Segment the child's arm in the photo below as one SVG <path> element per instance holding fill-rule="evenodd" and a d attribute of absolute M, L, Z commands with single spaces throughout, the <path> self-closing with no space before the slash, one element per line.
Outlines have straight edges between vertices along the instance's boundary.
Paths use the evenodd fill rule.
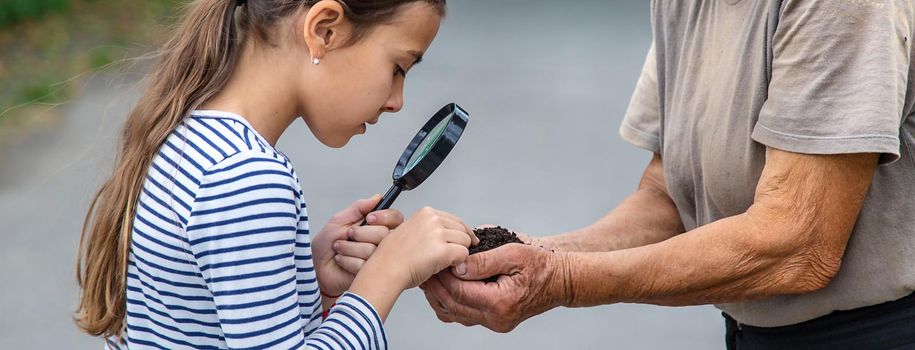
<path fill-rule="evenodd" d="M 191 250 L 210 291 L 226 344 L 230 348 L 268 347 L 295 348 L 315 347 L 325 349 L 385 349 L 386 342 L 381 319 L 371 304 L 357 294 L 347 293 L 340 297 L 325 321 L 310 334 L 304 333 L 305 325 L 321 318 L 322 310 L 316 279 L 302 281 L 297 279 L 297 270 L 313 271 L 309 248 L 296 241 L 298 223 L 302 214 L 298 208 L 295 181 L 288 169 L 278 161 L 260 154 L 240 154 L 229 158 L 212 167 L 203 178 L 192 210 L 191 219 L 186 228 Z M 208 303 L 209 300 L 186 300 L 185 303 Z"/>

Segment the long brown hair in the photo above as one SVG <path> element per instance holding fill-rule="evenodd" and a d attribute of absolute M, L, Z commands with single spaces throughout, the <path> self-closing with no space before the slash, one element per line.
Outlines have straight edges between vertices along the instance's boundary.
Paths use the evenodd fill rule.
<path fill-rule="evenodd" d="M 143 186 L 146 173 L 155 155 L 168 136 L 184 119 L 187 114 L 211 98 L 224 87 L 234 69 L 242 41 L 248 39 L 241 33 L 252 33 L 252 38 L 268 43 L 275 23 L 298 10 L 323 0 L 248 0 L 240 3 L 235 0 L 196 0 L 188 4 L 185 16 L 170 39 L 162 47 L 157 64 L 148 75 L 147 88 L 128 116 L 122 133 L 115 167 L 111 176 L 96 193 L 84 221 L 78 255 L 77 280 L 81 289 L 80 302 L 75 314 L 76 324 L 87 333 L 97 336 L 121 336 L 124 330 L 127 271 L 136 201 Z M 444 15 L 446 0 L 337 0 L 344 8 L 345 16 L 353 25 L 352 42 L 362 37 L 375 25 L 390 20 L 402 5 L 418 1 L 427 2 Z"/>

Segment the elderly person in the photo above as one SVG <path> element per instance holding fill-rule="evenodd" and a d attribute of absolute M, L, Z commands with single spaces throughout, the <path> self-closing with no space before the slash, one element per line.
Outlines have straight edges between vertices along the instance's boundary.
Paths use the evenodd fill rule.
<path fill-rule="evenodd" d="M 713 304 L 725 312 L 728 349 L 915 349 L 915 136 L 915 67 L 911 36 L 915 36 L 915 5 L 909 0 L 653 0 L 652 5 L 653 42 L 619 134 L 627 141 L 653 153 L 637 190 L 601 220 L 579 231 L 535 239 L 532 245 L 513 244 L 472 256 L 467 262 L 429 280 L 422 286 L 431 305 L 442 321 L 483 325 L 498 332 L 509 332 L 523 320 L 556 307 L 583 307 L 624 302 L 674 306 Z M 496 283 L 480 281 L 498 275 Z"/>

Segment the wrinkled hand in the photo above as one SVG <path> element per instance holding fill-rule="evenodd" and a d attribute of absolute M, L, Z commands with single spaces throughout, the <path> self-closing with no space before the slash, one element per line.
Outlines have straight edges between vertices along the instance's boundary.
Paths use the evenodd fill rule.
<path fill-rule="evenodd" d="M 382 197 L 376 194 L 372 198 L 359 200 L 353 203 L 347 208 L 335 214 L 313 240 L 312 245 L 312 251 L 319 285 L 322 293 L 331 296 L 340 295 L 348 289 L 356 275 L 364 263 L 373 253 L 379 243 L 389 234 L 390 230 L 399 226 L 404 220 L 402 213 L 394 209 L 390 209 L 369 213 Z M 363 220 L 368 220 L 368 226 L 359 226 Z"/>
<path fill-rule="evenodd" d="M 511 331 L 524 320 L 558 306 L 565 304 L 570 297 L 568 289 L 568 263 L 564 252 L 555 252 L 535 246 L 518 244 L 509 244 L 492 250 L 472 255 L 463 264 L 440 273 L 426 281 L 421 287 L 438 318 L 445 322 L 457 322 L 467 326 L 482 325 L 494 331 L 503 333 Z M 490 283 L 479 281 L 497 275 L 497 280 Z"/>

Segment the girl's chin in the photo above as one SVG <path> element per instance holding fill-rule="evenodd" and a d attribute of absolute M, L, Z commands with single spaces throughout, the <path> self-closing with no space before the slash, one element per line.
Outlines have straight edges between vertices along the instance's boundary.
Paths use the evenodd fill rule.
<path fill-rule="evenodd" d="M 347 145 L 351 139 L 355 135 L 351 135 L 343 137 L 330 137 L 318 138 L 318 141 L 324 145 L 331 148 L 341 148 Z"/>
<path fill-rule="evenodd" d="M 318 135 L 315 135 L 321 143 L 328 147 L 335 148 L 342 148 L 350 142 L 352 138 L 358 135 L 365 134 L 366 130 L 366 124 L 362 124 L 356 129 L 347 134 L 331 135 L 327 135 L 323 137 L 318 137 Z"/>

